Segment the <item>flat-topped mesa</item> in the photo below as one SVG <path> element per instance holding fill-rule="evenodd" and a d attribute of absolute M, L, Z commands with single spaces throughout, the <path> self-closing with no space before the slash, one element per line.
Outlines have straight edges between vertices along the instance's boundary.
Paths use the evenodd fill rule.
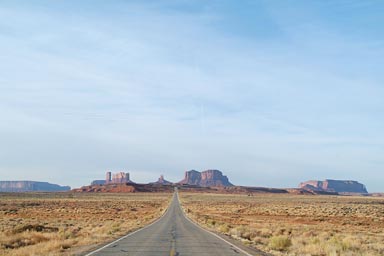
<path fill-rule="evenodd" d="M 232 186 L 234 185 L 229 182 L 228 177 L 223 175 L 221 171 L 217 170 L 208 170 L 201 172 L 199 172 L 195 170 L 192 170 L 185 172 L 185 176 L 183 180 L 178 183 L 182 184 L 195 185 L 205 187 L 226 186 Z"/>
<path fill-rule="evenodd" d="M 56 184 L 52 184 L 47 182 L 29 181 L 0 181 L 0 192 L 52 192 L 69 191 L 71 188 L 68 186 L 61 186 Z"/>
<path fill-rule="evenodd" d="M 364 194 L 368 193 L 367 189 L 366 189 L 365 185 L 362 184 L 356 181 L 348 180 L 335 180 L 327 179 L 323 181 L 313 180 L 312 180 L 300 183 L 299 186 L 301 188 L 310 190 L 315 191 L 336 192 L 339 193 L 357 193 Z"/>
<path fill-rule="evenodd" d="M 224 176 L 221 171 L 217 170 L 208 170 L 201 172 L 201 181 L 200 185 L 203 186 L 232 186 L 234 185 L 230 183 L 227 176 Z"/>

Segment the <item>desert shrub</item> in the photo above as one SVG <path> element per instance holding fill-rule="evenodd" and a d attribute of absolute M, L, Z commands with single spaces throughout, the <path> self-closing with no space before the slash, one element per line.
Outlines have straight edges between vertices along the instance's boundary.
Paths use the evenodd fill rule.
<path fill-rule="evenodd" d="M 1 248 L 8 249 L 14 249 L 26 246 L 28 246 L 44 242 L 49 240 L 49 238 L 48 238 L 42 234 L 41 234 L 34 232 L 28 232 L 23 234 L 11 237 L 8 241 L 3 241 L 1 244 Z"/>
<path fill-rule="evenodd" d="M 13 233 L 18 234 L 16 233 L 21 233 L 27 231 L 44 232 L 57 232 L 58 230 L 58 228 L 54 227 L 48 227 L 41 225 L 34 225 L 28 224 L 30 225 L 26 225 L 19 227 L 17 227 L 14 231 L 13 229 Z"/>
<path fill-rule="evenodd" d="M 111 235 L 112 235 L 120 231 L 121 229 L 120 224 L 116 223 L 113 223 L 110 228 L 109 232 L 107 232 Z"/>
<path fill-rule="evenodd" d="M 243 226 L 238 226 L 236 227 L 231 229 L 230 231 L 230 235 L 235 237 L 242 238 L 244 233 L 246 232 L 246 228 Z"/>
<path fill-rule="evenodd" d="M 216 225 L 216 221 L 212 219 L 207 219 L 207 222 L 205 222 L 209 225 L 214 226 Z"/>
<path fill-rule="evenodd" d="M 247 231 L 244 231 L 241 235 L 242 238 L 247 240 L 251 241 L 252 232 L 249 230 L 245 230 Z"/>
<path fill-rule="evenodd" d="M 221 224 L 218 228 L 218 231 L 222 233 L 228 233 L 230 231 L 230 227 L 229 225 L 224 223 L 225 224 Z"/>
<path fill-rule="evenodd" d="M 289 237 L 281 235 L 277 236 L 274 236 L 270 238 L 269 243 L 268 245 L 270 249 L 280 251 L 286 251 L 292 244 L 291 240 Z"/>
<path fill-rule="evenodd" d="M 272 231 L 270 229 L 266 228 L 261 228 L 259 232 L 259 235 L 264 238 L 270 238 L 272 235 Z"/>

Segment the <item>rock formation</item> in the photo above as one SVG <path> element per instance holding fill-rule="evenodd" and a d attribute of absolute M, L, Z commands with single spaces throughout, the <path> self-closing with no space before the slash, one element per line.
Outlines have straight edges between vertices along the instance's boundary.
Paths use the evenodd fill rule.
<path fill-rule="evenodd" d="M 39 191 L 44 192 L 52 192 L 65 191 L 69 191 L 71 188 L 68 186 L 62 186 L 46 182 L 28 181 L 0 181 L 0 192 L 35 192 Z"/>
<path fill-rule="evenodd" d="M 234 186 L 229 181 L 227 177 L 223 175 L 221 171 L 217 170 L 208 170 L 201 172 L 199 172 L 195 170 L 193 170 L 185 172 L 185 176 L 183 180 L 178 183 L 182 184 L 195 185 L 205 187 L 226 186 Z"/>
<path fill-rule="evenodd" d="M 299 184 L 299 187 L 310 191 L 318 191 L 342 193 L 360 193 L 364 194 L 368 193 L 366 187 L 362 184 L 356 181 L 346 180 L 335 180 L 327 179 L 323 181 L 314 180 L 303 182 Z"/>
<path fill-rule="evenodd" d="M 151 183 L 154 184 L 158 184 L 167 185 L 171 185 L 172 183 L 172 182 L 165 180 L 163 175 L 161 175 L 158 180 L 158 181 Z"/>
<path fill-rule="evenodd" d="M 102 185 L 106 184 L 106 180 L 93 180 L 91 183 L 91 185 Z"/>
<path fill-rule="evenodd" d="M 156 192 L 154 193 L 163 192 L 167 192 L 171 193 L 175 190 L 174 189 L 172 185 L 151 184 L 147 184 L 125 183 L 111 184 L 97 185 L 84 186 L 80 188 L 73 189 L 72 192 L 87 192 L 92 193 L 96 192 L 105 193 L 125 193 L 146 192 Z"/>
<path fill-rule="evenodd" d="M 130 173 L 120 172 L 112 174 L 110 171 L 107 171 L 106 174 L 106 179 L 104 180 L 95 180 L 91 182 L 91 185 L 97 185 L 112 184 L 131 183 L 135 183 L 130 180 Z"/>
<path fill-rule="evenodd" d="M 183 180 L 178 183 L 182 184 L 195 185 L 199 185 L 201 180 L 201 173 L 195 170 L 185 171 L 185 176 Z"/>
<path fill-rule="evenodd" d="M 107 179 L 107 183 L 132 183 L 131 179 L 130 181 L 130 177 L 129 173 L 119 172 L 118 173 L 114 173 L 112 176 L 112 179 L 108 181 Z"/>

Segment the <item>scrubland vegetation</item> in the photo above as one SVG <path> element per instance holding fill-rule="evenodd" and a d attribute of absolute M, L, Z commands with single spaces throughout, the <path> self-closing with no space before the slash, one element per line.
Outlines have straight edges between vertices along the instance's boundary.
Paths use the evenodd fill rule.
<path fill-rule="evenodd" d="M 138 193 L 124 194 L 102 194 L 94 193 L 90 194 L 50 193 L 26 193 L 22 194 L 0 194 L 0 255 L 5 256 L 10 255 L 14 256 L 39 255 L 76 255 L 95 247 L 99 244 L 107 242 L 149 223 L 162 214 L 166 209 L 171 198 L 171 194 Z"/>
<path fill-rule="evenodd" d="M 276 255 L 384 255 L 384 198 L 325 196 L 305 196 L 278 194 L 230 195 L 187 193 L 180 193 L 180 198 L 186 214 L 203 226 L 243 241 L 245 244 Z"/>

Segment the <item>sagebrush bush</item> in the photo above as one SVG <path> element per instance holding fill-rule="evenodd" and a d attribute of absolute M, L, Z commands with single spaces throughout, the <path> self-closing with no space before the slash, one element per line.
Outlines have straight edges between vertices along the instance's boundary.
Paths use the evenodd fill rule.
<path fill-rule="evenodd" d="M 289 237 L 282 235 L 278 235 L 280 236 L 274 236 L 270 238 L 269 243 L 268 245 L 270 249 L 280 251 L 286 251 L 292 244 L 291 240 Z"/>

